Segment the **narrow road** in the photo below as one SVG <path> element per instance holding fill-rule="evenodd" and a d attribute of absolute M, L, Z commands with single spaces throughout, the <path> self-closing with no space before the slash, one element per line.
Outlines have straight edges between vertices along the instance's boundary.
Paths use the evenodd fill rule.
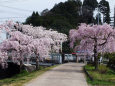
<path fill-rule="evenodd" d="M 83 72 L 83 68 L 84 64 L 74 63 L 66 63 L 68 64 L 64 64 L 57 67 L 51 70 L 50 70 L 37 78 L 25 84 L 24 86 L 88 86 L 86 82 L 86 80 L 85 76 Z"/>

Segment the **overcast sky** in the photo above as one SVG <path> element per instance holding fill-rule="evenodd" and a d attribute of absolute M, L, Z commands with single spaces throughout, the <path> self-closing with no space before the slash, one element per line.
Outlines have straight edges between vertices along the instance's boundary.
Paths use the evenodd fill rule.
<path fill-rule="evenodd" d="M 39 13 L 43 11 L 43 10 L 47 8 L 50 9 L 56 4 L 60 2 L 64 2 L 68 0 L 0 0 L 0 21 L 1 23 L 6 20 L 11 20 L 11 19 L 13 20 L 22 22 L 25 21 L 26 18 L 32 14 L 32 11 L 38 11 Z M 113 11 L 115 3 L 115 0 L 106 0 L 110 2 L 111 10 L 111 16 L 113 16 Z M 17 8 L 19 9 L 14 9 Z M 99 1 L 101 0 L 97 0 Z M 11 18 L 12 17 L 14 18 Z"/>

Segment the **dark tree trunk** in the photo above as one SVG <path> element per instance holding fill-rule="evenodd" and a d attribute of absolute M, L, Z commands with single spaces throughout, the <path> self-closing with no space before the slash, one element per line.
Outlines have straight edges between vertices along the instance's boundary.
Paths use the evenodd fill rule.
<path fill-rule="evenodd" d="M 76 57 L 76 61 L 78 64 L 78 59 L 77 55 L 75 55 Z"/>
<path fill-rule="evenodd" d="M 97 41 L 95 39 L 94 51 L 94 60 L 95 70 L 98 70 L 98 62 L 97 49 Z"/>
<path fill-rule="evenodd" d="M 20 62 L 20 73 L 23 69 L 23 63 L 21 59 Z"/>
<path fill-rule="evenodd" d="M 62 63 L 64 63 L 64 58 L 65 60 L 64 56 L 64 53 L 62 53 Z"/>
<path fill-rule="evenodd" d="M 37 55 L 36 58 L 36 70 L 40 69 L 39 68 L 39 55 Z"/>

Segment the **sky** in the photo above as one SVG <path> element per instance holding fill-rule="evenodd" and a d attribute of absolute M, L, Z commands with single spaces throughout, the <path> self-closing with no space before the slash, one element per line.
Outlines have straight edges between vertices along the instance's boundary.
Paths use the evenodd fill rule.
<path fill-rule="evenodd" d="M 0 0 L 0 12 L 1 10 L 0 15 L 0 22 L 1 22 L 7 19 L 8 20 L 12 19 L 17 20 L 21 21 L 20 20 L 24 21 L 27 17 L 31 15 L 33 11 L 38 11 L 39 13 L 43 11 L 43 10 L 47 8 L 49 9 L 53 8 L 54 5 L 60 2 L 64 2 L 67 0 Z M 19 8 L 17 9 L 14 8 Z M 12 17 L 14 18 L 11 18 Z"/>
<path fill-rule="evenodd" d="M 43 11 L 43 10 L 47 8 L 49 9 L 53 8 L 54 5 L 59 3 L 60 2 L 64 2 L 68 0 L 0 0 L 0 23 L 1 23 L 7 20 L 12 20 L 17 21 L 24 22 L 27 17 L 31 15 L 33 11 L 38 11 L 39 13 Z M 115 3 L 115 0 L 106 0 L 109 1 L 111 8 L 111 15 L 112 17 L 114 12 L 113 11 Z M 97 0 L 99 1 L 101 0 Z"/>

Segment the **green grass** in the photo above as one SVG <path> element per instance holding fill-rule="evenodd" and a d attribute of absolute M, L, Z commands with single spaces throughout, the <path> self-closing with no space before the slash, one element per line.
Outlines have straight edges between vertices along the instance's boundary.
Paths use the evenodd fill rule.
<path fill-rule="evenodd" d="M 88 65 L 85 66 L 85 67 L 88 72 L 93 78 L 95 80 L 91 81 L 88 76 L 87 78 L 87 82 L 90 84 L 96 86 L 94 85 L 99 86 L 115 86 L 115 72 L 112 70 L 110 69 L 106 72 L 108 73 L 102 74 L 97 71 L 94 71 L 94 66 Z"/>
<path fill-rule="evenodd" d="M 47 71 L 57 66 L 50 66 L 52 67 L 48 67 L 46 68 L 40 67 L 40 70 L 32 72 L 33 73 L 29 73 L 25 71 L 24 71 L 19 74 L 18 74 L 13 77 L 1 80 L 0 81 L 0 86 L 21 86 L 25 83 L 37 77 Z"/>

